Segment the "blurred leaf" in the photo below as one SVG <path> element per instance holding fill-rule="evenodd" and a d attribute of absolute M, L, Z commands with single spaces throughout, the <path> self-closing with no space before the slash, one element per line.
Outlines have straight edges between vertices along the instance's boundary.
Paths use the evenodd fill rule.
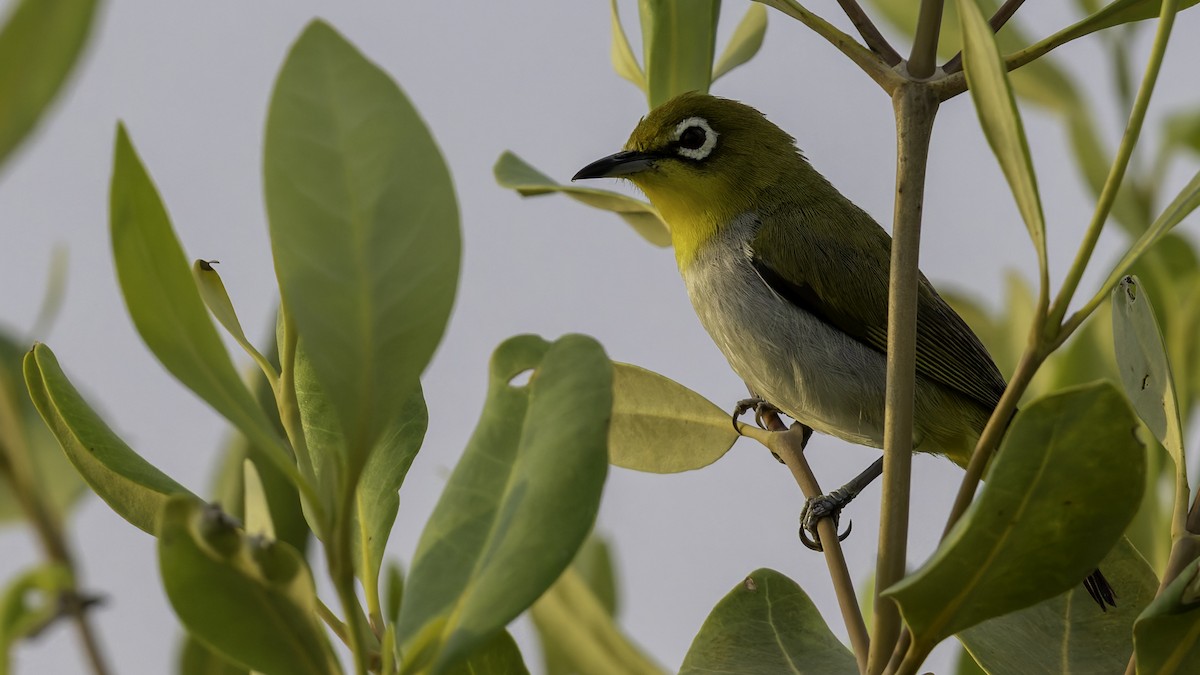
<path fill-rule="evenodd" d="M 302 557 L 287 544 L 244 535 L 219 509 L 199 503 L 192 497 L 174 496 L 164 507 L 159 533 L 158 552 L 161 576 L 168 598 L 184 626 L 196 637 L 234 662 L 267 675 L 325 674 L 339 672 L 316 618 L 316 598 L 312 577 Z"/>
<path fill-rule="evenodd" d="M 1099 30 L 1122 24 L 1135 22 L 1158 17 L 1161 10 L 1162 0 L 1117 0 L 1110 3 L 1095 13 L 1052 36 L 1043 41 L 1060 45 Z M 1179 0 L 1176 12 L 1180 12 L 1195 5 L 1199 0 Z"/>
<path fill-rule="evenodd" d="M 217 653 L 211 650 L 192 636 L 186 636 L 179 657 L 179 675 L 252 675 L 248 669 L 231 663 Z"/>
<path fill-rule="evenodd" d="M 406 401 L 439 342 L 451 309 L 458 278 L 460 243 L 457 206 L 449 171 L 426 125 L 398 86 L 329 25 L 312 21 L 293 46 L 275 84 L 266 127 L 264 181 L 272 247 L 284 305 L 303 340 L 307 354 L 346 434 L 352 476 L 361 469 L 372 446 L 392 421 L 392 412 Z"/>
<path fill-rule="evenodd" d="M 598 343 L 585 336 L 567 335 L 552 344 L 528 334 L 506 340 L 492 355 L 487 400 L 479 423 L 420 538 L 407 582 L 398 624 L 407 671 L 442 672 L 489 639 L 537 599 L 570 563 L 594 522 L 607 469 L 607 432 L 612 408 L 610 363 Z M 513 378 L 533 369 L 526 386 L 510 385 Z"/>
<path fill-rule="evenodd" d="M 244 513 L 243 520 L 245 532 L 251 536 L 262 536 L 268 539 L 276 539 L 275 530 L 264 487 L 257 471 L 253 463 L 248 459 L 243 461 L 244 484 Z"/>
<path fill-rule="evenodd" d="M 1121 381 L 1126 394 L 1138 415 L 1154 435 L 1170 453 L 1186 485 L 1186 463 L 1184 457 L 1182 426 L 1172 373 L 1153 308 L 1136 277 L 1127 276 L 1119 283 L 1112 296 L 1114 340 Z"/>
<path fill-rule="evenodd" d="M 720 0 L 693 0 L 683 3 L 673 0 L 638 0 L 643 41 L 643 61 L 646 78 L 649 107 L 653 109 L 677 95 L 691 91 L 707 93 L 712 77 L 717 27 L 720 9 Z"/>
<path fill-rule="evenodd" d="M 610 4 L 611 12 L 612 34 L 611 59 L 613 67 L 617 74 L 632 83 L 645 93 L 647 88 L 645 76 L 630 46 L 619 17 L 617 0 L 611 0 Z"/>
<path fill-rule="evenodd" d="M 385 596 L 384 611 L 384 617 L 388 624 L 394 624 L 398 620 L 399 612 L 403 597 L 404 583 L 403 571 L 398 563 L 391 561 L 385 566 L 385 585 L 384 592 Z"/>
<path fill-rule="evenodd" d="M 38 343 L 25 357 L 23 365 L 25 381 L 34 404 L 75 468 L 93 489 L 116 513 L 135 526 L 151 534 L 156 533 L 158 516 L 170 495 L 182 495 L 194 500 L 192 493 L 138 455 L 116 435 L 90 407 L 66 377 L 49 347 Z"/>
<path fill-rule="evenodd" d="M 65 565 L 54 563 L 44 563 L 26 571 L 11 580 L 0 595 L 0 675 L 7 675 L 10 671 L 10 657 L 14 647 L 21 639 L 32 636 L 44 628 L 60 614 L 60 594 L 74 587 L 73 575 Z"/>
<path fill-rule="evenodd" d="M 567 599 L 562 590 L 565 585 L 562 578 L 532 607 L 530 613 L 542 647 L 546 675 L 570 675 L 589 665 L 577 662 L 585 660 L 576 656 L 582 652 L 570 642 L 581 639 L 586 641 L 590 650 L 605 640 L 595 634 L 596 630 L 566 631 L 570 635 L 560 635 L 564 620 L 582 629 L 580 614 L 594 609 L 589 598 L 580 601 L 587 606 L 582 610 L 565 605 Z M 618 594 L 615 572 L 607 541 L 593 532 L 584 543 L 565 575 L 570 574 L 579 578 L 590 592 L 591 597 L 609 617 L 611 626 L 604 624 L 597 627 L 600 631 L 617 630 L 613 621 L 617 613 Z M 570 612 L 570 617 L 546 618 L 556 612 Z M 608 667 L 598 663 L 597 668 Z"/>
<path fill-rule="evenodd" d="M 192 273 L 202 300 L 209 310 L 218 321 L 251 358 L 255 361 L 263 372 L 270 380 L 273 389 L 277 384 L 277 374 L 275 368 L 253 345 L 246 337 L 223 282 L 213 266 L 217 261 L 196 260 L 192 267 Z"/>
<path fill-rule="evenodd" d="M 954 671 L 954 675 L 989 675 L 986 671 L 981 668 L 971 655 L 971 654 L 964 649 L 959 651 Z"/>
<path fill-rule="evenodd" d="M 916 645 L 930 647 L 946 637 L 984 621 L 1029 606 L 1063 592 L 1082 581 L 1118 541 L 1141 501 L 1145 465 L 1142 450 L 1134 435 L 1137 422 L 1120 393 L 1105 381 L 1048 396 L 1023 407 L 1012 423 L 978 496 L 927 563 L 883 593 L 897 601 Z"/>
<path fill-rule="evenodd" d="M 681 675 L 698 675 L 710 673 L 787 673 L 823 675 L 849 674 L 859 672 L 854 656 L 831 632 L 811 600 L 796 583 L 776 571 L 764 568 L 755 571 L 723 598 L 708 616 L 687 653 L 680 671 Z"/>
<path fill-rule="evenodd" d="M 69 256 L 67 244 L 59 242 L 52 248 L 50 260 L 47 266 L 46 279 L 46 284 L 38 311 L 28 334 L 32 336 L 41 336 L 48 333 L 58 317 L 65 298 L 69 269 Z"/>
<path fill-rule="evenodd" d="M 721 458 L 739 437 L 731 422 L 730 413 L 722 410 L 699 394 L 663 376 L 633 365 L 615 362 L 613 366 L 613 419 L 609 434 L 609 460 L 612 464 L 626 468 L 657 473 L 670 473 L 702 468 Z"/>
<path fill-rule="evenodd" d="M 207 313 L 161 199 L 122 125 L 117 127 L 110 201 L 110 221 L 113 252 L 119 281 L 131 317 L 145 343 L 167 370 L 268 452 L 284 468 L 292 466 L 287 449 L 243 383 Z"/>
<path fill-rule="evenodd" d="M 606 675 L 612 673 L 621 673 L 631 675 L 658 675 L 665 672 L 650 660 L 616 625 L 610 613 L 573 564 L 532 607 L 530 613 L 547 657 L 546 668 L 548 675 Z"/>
<path fill-rule="evenodd" d="M 1170 675 L 1200 672 L 1200 597 L 1196 594 L 1200 588 L 1200 560 L 1194 560 L 1166 587 L 1161 595 L 1153 600 L 1137 620 L 1133 629 L 1139 673 L 1153 673 L 1157 675 Z"/>
<path fill-rule="evenodd" d="M 482 647 L 474 651 L 462 662 L 448 671 L 449 675 L 529 675 L 521 654 L 516 643 L 506 630 L 502 630 Z"/>
<path fill-rule="evenodd" d="M 1082 586 L 1077 585 L 1067 592 L 1033 606 L 983 622 L 958 634 L 959 639 L 990 675 L 1060 675 L 1064 673 L 1122 673 L 1133 649 L 1130 639 L 1134 621 L 1154 596 L 1158 583 L 1155 574 L 1145 560 L 1126 539 L 1121 539 L 1099 565 L 1117 595 L 1117 606 L 1101 611 Z"/>
<path fill-rule="evenodd" d="M 0 164 L 2 164 L 34 127 L 62 86 L 81 53 L 91 28 L 97 3 L 93 0 L 23 0 L 11 7 L 6 24 L 0 32 Z"/>
<path fill-rule="evenodd" d="M 61 520 L 86 491 L 86 486 L 79 474 L 69 463 L 59 444 L 39 415 L 24 384 L 21 363 L 26 350 L 0 329 L 0 463 L 22 461 L 13 453 L 20 453 L 26 460 L 32 473 L 33 487 L 52 511 L 55 518 Z M 23 520 L 28 516 L 17 498 L 12 484 L 0 478 L 0 524 Z"/>
<path fill-rule="evenodd" d="M 584 543 L 578 552 L 573 564 L 577 572 L 610 616 L 617 617 L 619 610 L 619 595 L 615 569 L 608 540 L 593 533 Z"/>
<path fill-rule="evenodd" d="M 957 0 L 963 36 L 963 67 L 983 131 L 1006 177 L 1037 252 L 1040 269 L 1045 276 L 1047 268 L 1045 223 L 1035 175 L 1023 126 L 992 31 L 974 0 Z"/>
<path fill-rule="evenodd" d="M 767 26 L 767 11 L 764 5 L 751 3 L 746 13 L 733 34 L 713 69 L 712 82 L 737 67 L 747 62 L 757 54 L 763 43 Z"/>
<path fill-rule="evenodd" d="M 502 187 L 515 190 L 522 196 L 529 197 L 559 192 L 590 206 L 614 212 L 627 222 L 640 235 L 652 244 L 662 247 L 669 246 L 671 241 L 668 227 L 651 204 L 611 191 L 560 184 L 539 171 L 511 152 L 505 151 L 496 162 L 493 170 L 496 181 Z"/>
<path fill-rule="evenodd" d="M 1164 124 L 1164 136 L 1166 144 L 1172 148 L 1181 148 L 1189 150 L 1194 153 L 1200 153 L 1200 110 L 1190 110 L 1175 113 L 1169 116 Z"/>

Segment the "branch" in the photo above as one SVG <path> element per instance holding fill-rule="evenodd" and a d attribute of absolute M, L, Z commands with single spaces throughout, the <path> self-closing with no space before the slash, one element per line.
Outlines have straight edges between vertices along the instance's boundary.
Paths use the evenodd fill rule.
<path fill-rule="evenodd" d="M 885 63 L 893 67 L 902 61 L 902 57 L 888 42 L 858 3 L 854 0 L 838 0 L 839 4 L 859 33 L 868 47 L 882 58 Z"/>
<path fill-rule="evenodd" d="M 1024 0 L 1007 0 L 996 12 L 989 21 L 989 25 L 994 33 L 998 33 L 1017 10 L 1023 4 Z M 958 72 L 962 70 L 962 53 L 961 50 L 943 65 L 943 71 L 947 74 Z"/>

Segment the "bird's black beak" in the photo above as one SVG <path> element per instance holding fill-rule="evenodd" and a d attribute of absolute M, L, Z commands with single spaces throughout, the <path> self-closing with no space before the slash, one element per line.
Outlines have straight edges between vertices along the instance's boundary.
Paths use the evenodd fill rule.
<path fill-rule="evenodd" d="M 609 177 L 617 177 L 626 176 L 640 172 L 653 166 L 656 156 L 651 154 L 637 151 L 622 151 L 595 161 L 582 168 L 573 176 L 572 180 Z"/>

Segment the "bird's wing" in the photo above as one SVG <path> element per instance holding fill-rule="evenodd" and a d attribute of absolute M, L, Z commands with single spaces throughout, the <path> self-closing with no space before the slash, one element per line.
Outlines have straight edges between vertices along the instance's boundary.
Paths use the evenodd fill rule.
<path fill-rule="evenodd" d="M 764 282 L 780 296 L 874 350 L 887 354 L 887 302 L 891 237 L 865 213 L 847 201 L 819 213 L 807 208 L 779 209 L 775 213 L 790 212 L 786 223 L 777 215 L 766 213 L 748 251 L 752 264 Z M 997 406 L 1006 382 L 977 336 L 921 275 L 919 280 L 916 361 L 917 373 L 975 400 L 989 410 Z M 855 227 L 822 228 L 827 234 L 816 233 L 803 222 L 810 217 L 868 219 Z"/>

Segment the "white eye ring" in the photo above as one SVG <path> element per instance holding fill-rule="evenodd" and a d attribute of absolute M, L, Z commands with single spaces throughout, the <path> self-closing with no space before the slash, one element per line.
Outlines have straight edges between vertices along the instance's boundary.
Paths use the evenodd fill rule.
<path fill-rule="evenodd" d="M 672 134 L 672 140 L 677 142 L 687 129 L 697 127 L 703 130 L 705 134 L 705 141 L 700 147 L 694 149 L 681 147 L 676 150 L 682 156 L 696 160 L 701 160 L 707 157 L 715 147 L 719 134 L 710 126 L 706 120 L 700 117 L 690 117 L 680 122 L 675 128 Z"/>

